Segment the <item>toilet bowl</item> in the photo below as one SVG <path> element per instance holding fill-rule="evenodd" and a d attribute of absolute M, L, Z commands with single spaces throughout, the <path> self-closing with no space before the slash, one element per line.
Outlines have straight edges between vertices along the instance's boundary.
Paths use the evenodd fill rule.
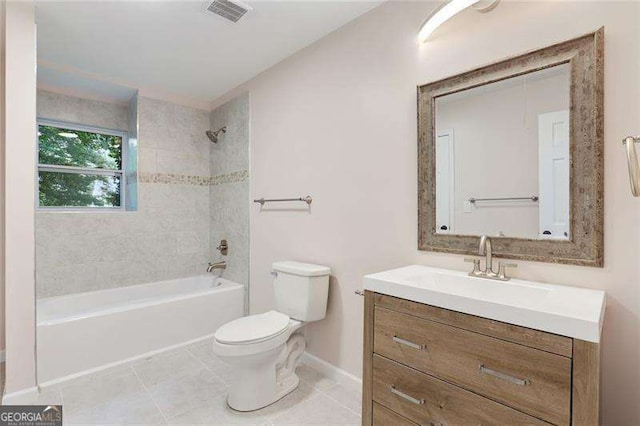
<path fill-rule="evenodd" d="M 241 318 L 230 322 L 222 326 L 216 331 L 213 346 L 214 353 L 231 367 L 232 375 L 227 402 L 230 407 L 239 411 L 252 411 L 269 405 L 280 399 L 295 389 L 299 383 L 295 370 L 305 349 L 305 338 L 298 332 L 306 322 L 319 320 L 325 317 L 328 288 L 329 267 L 288 261 L 274 263 L 273 268 L 277 310 Z"/>
<path fill-rule="evenodd" d="M 297 387 L 299 382 L 298 378 L 295 374 L 295 368 L 305 349 L 305 342 L 303 336 L 295 332 L 303 326 L 302 322 L 291 319 L 287 316 L 276 311 L 271 311 L 264 314 L 248 316 L 231 322 L 220 328 L 216 333 L 214 343 L 214 351 L 222 361 L 230 365 L 233 370 L 233 377 L 227 402 L 230 407 L 239 411 L 251 411 L 267 406 L 280 399 Z"/>

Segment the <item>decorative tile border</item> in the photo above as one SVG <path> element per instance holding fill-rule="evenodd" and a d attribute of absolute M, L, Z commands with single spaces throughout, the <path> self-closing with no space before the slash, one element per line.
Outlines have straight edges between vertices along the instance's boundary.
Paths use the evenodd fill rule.
<path fill-rule="evenodd" d="M 227 183 L 240 182 L 248 180 L 249 176 L 248 170 L 243 170 L 220 175 L 212 176 L 185 175 L 177 174 L 153 173 L 139 172 L 137 175 L 137 182 L 142 183 L 178 184 L 184 185 L 203 186 L 213 186 Z"/>
<path fill-rule="evenodd" d="M 249 176 L 248 170 L 243 170 L 215 176 L 209 178 L 210 182 L 209 184 L 213 186 L 228 183 L 240 182 L 248 180 Z"/>
<path fill-rule="evenodd" d="M 176 184 L 200 186 L 208 186 L 210 178 L 206 176 L 186 175 L 176 174 L 154 173 L 138 173 L 138 183 L 151 183 L 172 184 Z"/>

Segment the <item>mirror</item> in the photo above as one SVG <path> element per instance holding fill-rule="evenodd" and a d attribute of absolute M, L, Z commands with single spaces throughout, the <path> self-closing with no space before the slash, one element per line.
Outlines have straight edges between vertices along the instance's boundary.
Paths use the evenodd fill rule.
<path fill-rule="evenodd" d="M 481 235 L 535 239 L 568 239 L 570 232 L 569 177 L 570 65 L 563 64 L 435 98 L 436 166 L 436 232 L 440 234 Z"/>
<path fill-rule="evenodd" d="M 603 266 L 603 71 L 604 29 L 591 34 L 533 51 L 418 87 L 418 249 L 423 250 L 473 255 L 477 253 L 480 234 L 492 237 L 494 255 L 506 258 L 594 266 Z"/>

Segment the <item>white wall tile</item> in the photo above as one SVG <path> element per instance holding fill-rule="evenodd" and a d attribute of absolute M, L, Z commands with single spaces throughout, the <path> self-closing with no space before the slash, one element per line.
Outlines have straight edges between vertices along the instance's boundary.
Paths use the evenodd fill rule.
<path fill-rule="evenodd" d="M 219 140 L 217 144 L 210 144 L 211 171 L 212 175 L 218 175 L 236 171 L 247 170 L 249 167 L 249 94 L 244 94 L 232 100 L 213 111 L 211 115 L 211 127 L 214 131 L 226 126 L 226 133 L 220 135 Z"/>
<path fill-rule="evenodd" d="M 36 219 L 37 293 L 39 298 L 143 283 L 204 273 L 210 256 L 209 239 L 209 188 L 189 185 L 139 183 L 138 187 L 139 211 L 132 212 L 38 212 Z M 209 143 L 204 132 L 209 128 L 209 116 L 208 112 L 144 98 L 139 98 L 139 167 L 141 172 L 156 173 L 174 173 L 209 176 Z M 126 107 L 122 112 L 112 106 L 93 101 L 89 102 L 62 95 L 39 93 L 39 112 L 43 117 L 113 128 L 117 119 L 125 120 L 121 127 L 126 129 Z M 108 121 L 100 122 L 91 119 L 94 115 L 104 117 Z"/>
<path fill-rule="evenodd" d="M 138 172 L 156 173 L 158 171 L 157 162 L 157 150 L 153 148 L 140 147 L 138 150 Z"/>
<path fill-rule="evenodd" d="M 38 212 L 36 220 L 37 292 L 39 298 L 118 287 L 205 273 L 207 262 L 221 258 L 214 248 L 221 238 L 227 238 L 231 246 L 225 277 L 246 284 L 248 280 L 248 226 L 249 190 L 248 181 L 210 186 L 155 183 L 138 183 L 138 212 Z M 142 97 L 138 99 L 139 127 L 139 172 L 209 176 L 213 167 L 224 173 L 248 169 L 248 95 L 230 102 L 212 113 Z M 39 113 L 44 117 L 114 128 L 127 128 L 126 106 L 121 111 L 113 105 L 42 92 L 38 96 Z M 215 147 L 204 134 L 216 120 L 224 121 L 228 129 L 227 135 Z"/>
<path fill-rule="evenodd" d="M 83 99 L 50 92 L 38 90 L 37 95 L 37 117 L 77 124 L 99 127 L 116 130 L 122 130 L 126 131 L 128 128 L 128 107 L 125 105 L 119 105 L 105 102 Z"/>
<path fill-rule="evenodd" d="M 210 239 L 212 247 L 216 247 L 221 239 L 227 239 L 229 246 L 229 254 L 225 258 L 228 264 L 223 276 L 234 281 L 247 285 L 249 280 L 248 262 L 249 256 L 249 181 L 216 184 L 209 188 L 210 212 Z M 244 94 L 232 100 L 218 108 L 211 113 L 211 127 L 214 131 L 226 125 L 227 130 L 225 134 L 220 137 L 217 144 L 211 144 L 210 153 L 212 176 L 245 170 L 249 169 L 249 94 Z"/>

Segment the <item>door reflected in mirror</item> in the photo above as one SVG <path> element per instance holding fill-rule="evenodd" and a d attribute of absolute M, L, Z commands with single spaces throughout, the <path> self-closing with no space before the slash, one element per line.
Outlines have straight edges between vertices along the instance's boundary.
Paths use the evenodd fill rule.
<path fill-rule="evenodd" d="M 436 210 L 436 234 L 503 236 L 515 238 L 568 240 L 570 236 L 570 64 L 563 64 L 449 94 L 435 98 Z"/>

